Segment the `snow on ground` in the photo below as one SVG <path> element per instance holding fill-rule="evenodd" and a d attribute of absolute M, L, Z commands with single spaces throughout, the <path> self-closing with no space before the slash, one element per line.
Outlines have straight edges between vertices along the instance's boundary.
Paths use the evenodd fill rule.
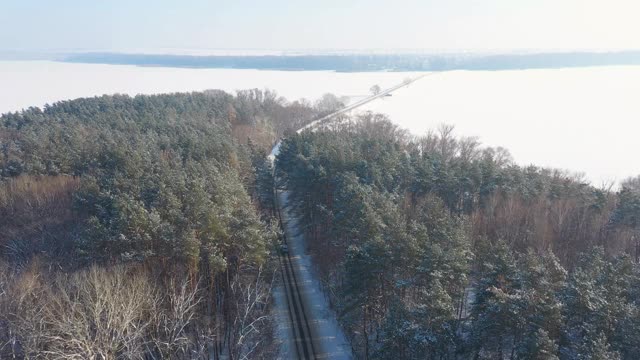
<path fill-rule="evenodd" d="M 332 311 L 322 290 L 320 282 L 313 268 L 311 257 L 306 251 L 305 240 L 299 227 L 298 222 L 292 210 L 288 205 L 288 191 L 279 192 L 285 229 L 287 236 L 291 260 L 299 278 L 300 291 L 306 308 L 305 308 L 314 337 L 314 343 L 319 345 L 318 354 L 318 359 L 337 360 L 346 360 L 352 358 L 351 348 L 345 336 L 336 319 L 336 314 Z M 286 309 L 281 285 L 278 285 L 276 295 L 276 305 L 280 317 Z M 290 340 L 286 339 L 282 343 L 282 359 L 290 359 L 292 346 Z M 278 334 L 280 336 L 287 335 L 286 331 L 292 332 L 286 325 L 279 325 Z M 280 318 L 279 324 L 284 320 L 288 322 L 288 318 Z"/>
<path fill-rule="evenodd" d="M 458 135 L 478 137 L 483 144 L 508 148 L 517 163 L 524 165 L 534 164 L 585 173 L 587 179 L 597 186 L 640 174 L 640 163 L 635 159 L 640 147 L 637 139 L 640 132 L 640 66 L 613 66 L 585 68 L 502 71 L 454 71 L 424 78 L 409 86 L 398 90 L 392 96 L 368 104 L 364 109 L 388 114 L 394 122 L 416 134 L 423 134 L 443 123 L 454 125 Z"/>
<path fill-rule="evenodd" d="M 294 338 L 295 336 L 289 318 L 287 307 L 285 290 L 279 277 L 273 290 L 274 302 L 274 316 L 276 320 L 276 330 L 275 334 L 276 340 L 279 344 L 279 350 L 278 359 L 280 360 L 295 359 L 295 349 Z"/>
<path fill-rule="evenodd" d="M 371 86 L 377 84 L 384 88 L 395 85 L 414 73 L 389 73 L 385 72 L 363 73 L 340 73 L 328 71 L 278 71 L 231 69 L 200 69 L 153 67 L 141 67 L 126 65 L 83 64 L 46 61 L 0 61 L 0 113 L 15 111 L 32 106 L 40 106 L 62 100 L 118 93 L 131 95 L 197 91 L 209 89 L 220 89 L 230 92 L 238 90 L 255 88 L 276 90 L 278 94 L 290 100 L 303 98 L 314 100 L 329 92 L 342 96 L 367 96 Z"/>

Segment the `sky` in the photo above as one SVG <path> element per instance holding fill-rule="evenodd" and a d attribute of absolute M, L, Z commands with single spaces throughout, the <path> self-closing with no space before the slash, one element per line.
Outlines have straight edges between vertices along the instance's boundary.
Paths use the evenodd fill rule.
<path fill-rule="evenodd" d="M 0 50 L 95 50 L 128 51 L 178 48 L 183 49 L 410 49 L 437 50 L 498 50 L 521 49 L 537 50 L 596 49 L 640 49 L 640 1 L 636 0 L 323 0 L 223 0 L 95 0 L 0 0 Z"/>

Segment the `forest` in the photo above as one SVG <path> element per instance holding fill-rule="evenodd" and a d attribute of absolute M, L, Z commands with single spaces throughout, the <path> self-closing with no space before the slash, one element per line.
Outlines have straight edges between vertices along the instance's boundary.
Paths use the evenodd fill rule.
<path fill-rule="evenodd" d="M 453 127 L 444 125 L 422 136 L 412 136 L 378 113 L 347 116 L 317 129 L 296 134 L 295 130 L 343 106 L 335 96 L 327 95 L 317 102 L 287 101 L 271 91 L 246 90 L 231 94 L 215 90 L 196 93 L 137 96 L 114 95 L 65 101 L 0 116 L 0 359 L 274 359 L 277 355 L 271 292 L 278 270 L 276 256 L 281 229 L 274 217 L 273 186 L 288 190 L 326 293 L 359 359 L 639 359 L 640 347 L 640 177 L 624 180 L 619 187 L 594 187 L 572 173 L 516 164 L 506 149 L 483 146 L 477 138 L 456 138 Z M 284 139 L 273 168 L 266 155 L 278 139 Z"/>
<path fill-rule="evenodd" d="M 618 187 L 596 188 L 583 181 L 580 176 L 556 170 L 516 165 L 506 149 L 483 147 L 476 138 L 455 138 L 452 127 L 444 125 L 421 137 L 410 136 L 382 115 L 367 113 L 318 130 L 288 137 L 283 143 L 276 163 L 277 179 L 291 194 L 292 202 L 306 227 L 305 233 L 325 288 L 359 359 L 640 359 L 640 178 L 628 179 Z"/>
<path fill-rule="evenodd" d="M 0 359 L 114 359 L 273 358 L 277 350 L 273 345 L 273 320 L 270 314 L 274 267 L 272 252 L 279 231 L 257 194 L 262 182 L 256 169 L 265 169 L 265 156 L 276 139 L 314 119 L 319 111 L 308 102 L 287 102 L 270 91 L 248 90 L 232 95 L 220 91 L 133 97 L 118 95 L 65 101 L 0 116 Z"/>

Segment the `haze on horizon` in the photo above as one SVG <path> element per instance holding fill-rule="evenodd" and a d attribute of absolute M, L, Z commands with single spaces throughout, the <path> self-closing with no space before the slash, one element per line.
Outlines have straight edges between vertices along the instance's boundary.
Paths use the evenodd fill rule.
<path fill-rule="evenodd" d="M 389 2 L 380 0 L 360 0 L 350 1 L 330 0 L 321 2 L 284 0 L 265 2 L 242 0 L 232 2 L 196 0 L 186 2 L 161 0 L 91 2 L 79 0 L 66 0 L 55 2 L 39 0 L 4 1 L 0 15 L 0 51 L 102 50 L 115 51 L 161 51 L 165 49 L 424 49 L 445 51 L 466 50 L 482 51 L 536 49 L 545 50 L 617 50 L 640 49 L 640 24 L 637 20 L 640 4 L 633 0 L 489 0 L 485 1 L 471 0 L 400 0 L 391 6 Z"/>

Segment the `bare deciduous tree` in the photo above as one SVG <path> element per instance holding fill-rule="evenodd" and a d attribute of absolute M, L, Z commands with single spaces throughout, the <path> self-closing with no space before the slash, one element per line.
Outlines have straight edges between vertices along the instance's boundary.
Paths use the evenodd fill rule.
<path fill-rule="evenodd" d="M 194 348 L 193 344 L 198 342 L 197 335 L 193 332 L 189 333 L 189 326 L 193 324 L 195 318 L 197 313 L 197 308 L 203 300 L 199 294 L 199 290 L 198 286 L 191 286 L 187 279 L 179 281 L 174 278 L 169 281 L 167 294 L 164 302 L 165 306 L 154 314 L 153 323 L 154 328 L 152 332 L 153 342 L 160 353 L 162 358 L 167 358 L 184 356 L 185 358 L 189 358 L 189 351 L 202 351 L 198 348 Z"/>
<path fill-rule="evenodd" d="M 273 281 L 273 276 L 271 281 L 265 281 L 265 271 L 261 266 L 253 271 L 245 271 L 248 273 L 256 273 L 249 279 L 236 276 L 231 285 L 231 293 L 235 300 L 236 315 L 233 324 L 233 328 L 235 335 L 232 340 L 233 348 L 233 358 L 246 360 L 251 358 L 260 347 L 266 345 L 261 343 L 260 333 L 268 330 L 271 325 L 271 318 L 267 310 L 270 305 L 271 297 L 271 289 Z"/>

